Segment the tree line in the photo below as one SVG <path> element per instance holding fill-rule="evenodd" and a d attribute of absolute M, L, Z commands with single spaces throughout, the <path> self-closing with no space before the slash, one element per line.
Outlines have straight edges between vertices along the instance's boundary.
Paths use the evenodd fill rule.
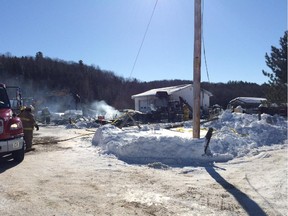
<path fill-rule="evenodd" d="M 146 82 L 142 82 L 136 79 L 126 78 L 117 75 L 111 71 L 103 70 L 97 66 L 89 66 L 84 64 L 82 60 L 78 62 L 71 62 L 58 59 L 52 59 L 44 56 L 42 52 L 37 52 L 34 57 L 30 56 L 16 57 L 8 53 L 0 55 L 0 82 L 10 85 L 16 85 L 21 87 L 23 91 L 23 95 L 27 97 L 40 97 L 52 100 L 57 103 L 57 96 L 67 96 L 80 95 L 81 99 L 81 103 L 89 103 L 103 100 L 108 104 L 118 109 L 134 108 L 134 102 L 131 98 L 132 95 L 146 91 L 150 89 L 192 83 L 192 81 L 175 79 L 176 80 L 165 80 Z M 283 103 L 287 102 L 287 33 L 286 31 L 284 37 L 280 39 L 280 48 L 272 47 L 271 55 L 265 54 L 266 62 L 273 72 L 270 73 L 263 71 L 264 75 L 270 78 L 269 83 L 260 85 L 253 83 L 238 81 L 230 81 L 227 83 L 211 83 L 205 82 L 201 83 L 201 88 L 208 90 L 214 95 L 210 99 L 210 105 L 217 104 L 225 108 L 230 100 L 236 97 L 268 97 L 272 102 Z"/>
<path fill-rule="evenodd" d="M 134 102 L 131 98 L 131 96 L 151 89 L 184 84 L 192 83 L 192 81 L 186 80 L 165 80 L 146 82 L 142 82 L 136 79 L 127 79 L 116 75 L 113 71 L 102 70 L 98 67 L 85 65 L 81 60 L 78 63 L 74 62 L 69 62 L 57 59 L 52 59 L 48 57 L 44 57 L 42 53 L 38 52 L 34 57 L 17 57 L 4 54 L 0 56 L 0 70 L 1 82 L 10 85 L 16 85 L 21 87 L 24 96 L 29 97 L 35 97 L 35 95 L 48 98 L 52 96 L 63 95 L 80 95 L 82 103 L 87 103 L 104 100 L 108 104 L 118 109 L 130 108 L 134 109 Z M 260 85 L 253 83 L 238 81 L 231 81 L 227 83 L 209 83 L 205 82 L 201 84 L 201 87 L 211 92 L 213 96 L 210 101 L 212 105 L 217 104 L 226 107 L 228 102 L 232 99 L 239 96 L 245 96 L 264 97 L 267 90 L 267 84 Z M 36 93 L 41 91 L 41 95 Z"/>

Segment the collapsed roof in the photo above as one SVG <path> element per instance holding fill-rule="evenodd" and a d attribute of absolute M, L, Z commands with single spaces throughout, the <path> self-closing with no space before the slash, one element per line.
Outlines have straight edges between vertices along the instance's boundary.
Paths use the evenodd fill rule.
<path fill-rule="evenodd" d="M 145 92 L 134 95 L 131 96 L 132 99 L 135 99 L 136 97 L 153 96 L 157 95 L 158 92 L 167 92 L 167 95 L 170 95 L 176 92 L 189 87 L 193 87 L 193 84 L 182 84 L 184 85 L 180 85 L 167 87 L 158 88 L 149 90 Z M 206 90 L 202 89 L 200 90 L 211 96 L 212 96 L 212 93 Z"/>
<path fill-rule="evenodd" d="M 229 104 L 237 102 L 239 103 L 248 104 L 262 104 L 260 103 L 264 102 L 268 100 L 266 98 L 250 97 L 238 97 L 236 98 L 235 98 L 229 102 Z"/>

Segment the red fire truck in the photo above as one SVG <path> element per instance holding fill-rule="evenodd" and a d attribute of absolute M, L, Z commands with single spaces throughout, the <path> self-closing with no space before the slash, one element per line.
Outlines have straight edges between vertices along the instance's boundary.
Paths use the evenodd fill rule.
<path fill-rule="evenodd" d="M 0 157 L 3 157 L 5 155 L 11 154 L 13 158 L 16 162 L 21 162 L 24 158 L 26 145 L 23 139 L 23 128 L 22 123 L 19 117 L 17 117 L 16 113 L 13 113 L 10 102 L 7 92 L 5 84 L 0 84 Z"/>

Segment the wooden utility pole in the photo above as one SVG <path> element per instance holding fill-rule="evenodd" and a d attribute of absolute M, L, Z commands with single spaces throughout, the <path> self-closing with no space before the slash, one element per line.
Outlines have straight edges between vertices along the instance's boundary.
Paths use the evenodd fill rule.
<path fill-rule="evenodd" d="M 201 79 L 201 36 L 202 28 L 201 23 L 202 25 L 201 12 L 201 0 L 194 0 L 194 49 L 194 53 L 193 70 L 194 68 L 193 77 L 193 138 L 200 138 L 200 97 L 201 89 L 200 85 Z"/>

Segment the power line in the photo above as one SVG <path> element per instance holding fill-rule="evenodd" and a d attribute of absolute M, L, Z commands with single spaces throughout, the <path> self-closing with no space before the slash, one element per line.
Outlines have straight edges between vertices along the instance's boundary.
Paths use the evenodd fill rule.
<path fill-rule="evenodd" d="M 205 64 L 206 71 L 208 80 L 209 83 L 210 81 L 209 75 L 207 62 L 206 58 L 205 45 L 204 41 L 204 37 L 202 34 L 202 40 L 203 48 L 203 52 Z"/>
<path fill-rule="evenodd" d="M 201 32 L 202 37 L 203 53 L 204 57 L 205 65 L 207 76 L 208 82 L 210 82 L 209 74 L 208 69 L 207 61 L 206 56 L 205 44 L 204 40 L 203 27 L 202 28 L 202 34 Z M 204 0 L 201 2 L 203 2 L 202 9 L 203 7 L 202 12 L 202 19 L 201 17 L 202 27 L 203 25 L 204 8 Z"/>
<path fill-rule="evenodd" d="M 130 74 L 129 78 L 131 78 L 131 76 L 133 72 L 138 59 L 140 53 L 145 40 L 146 36 L 147 33 L 151 22 L 156 8 L 158 1 L 159 0 L 156 0 L 153 10 L 151 15 L 147 26 L 143 37 L 142 40 L 141 44 L 138 50 L 138 52 L 134 61 L 134 63 L 131 71 Z"/>

